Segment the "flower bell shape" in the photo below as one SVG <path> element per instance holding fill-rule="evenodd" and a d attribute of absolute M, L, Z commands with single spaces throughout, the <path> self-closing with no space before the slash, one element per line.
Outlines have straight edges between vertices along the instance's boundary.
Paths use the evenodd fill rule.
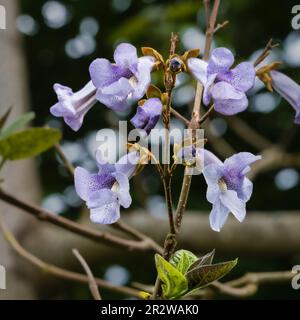
<path fill-rule="evenodd" d="M 250 169 L 249 165 L 262 158 L 247 152 L 238 153 L 225 160 L 224 163 L 210 152 L 206 150 L 204 152 L 204 160 L 205 166 L 203 170 L 203 174 L 207 184 L 207 199 L 213 206 L 209 217 L 211 228 L 215 231 L 220 231 L 227 219 L 230 212 L 241 222 L 244 220 L 246 213 L 246 203 L 251 197 L 253 186 L 251 181 L 246 176 L 246 174 Z"/>
<path fill-rule="evenodd" d="M 82 167 L 76 167 L 74 175 L 76 191 L 80 198 L 85 201 L 87 206 L 90 210 L 90 218 L 92 222 L 102 224 L 111 224 L 117 221 L 120 217 L 120 205 L 125 208 L 129 207 L 132 200 L 129 191 L 129 178 L 132 176 L 139 161 L 139 157 L 138 152 L 131 152 L 119 159 L 119 161 L 115 164 L 108 164 L 103 161 L 99 152 L 97 155 L 97 164 L 99 169 L 98 173 L 92 174 L 90 173 Z"/>
<path fill-rule="evenodd" d="M 275 91 L 280 95 L 294 108 L 296 112 L 295 121 L 296 124 L 300 124 L 300 85 L 284 74 L 278 71 L 273 70 L 269 72 L 272 80 L 271 84 Z"/>
<path fill-rule="evenodd" d="M 92 62 L 89 69 L 91 78 L 97 90 L 96 96 L 99 101 L 108 107 L 116 111 L 125 111 L 130 105 L 130 101 L 137 101 L 143 97 L 151 81 L 151 72 L 155 62 L 155 58 L 150 56 L 146 56 L 138 58 L 137 54 L 137 50 L 133 45 L 126 43 L 120 43 L 117 47 L 114 53 L 114 57 L 115 63 L 111 63 L 106 59 L 97 59 Z"/>
<path fill-rule="evenodd" d="M 163 107 L 161 100 L 158 98 L 151 98 L 147 100 L 146 100 L 144 104 L 139 106 L 138 105 L 137 111 L 133 118 L 130 120 L 133 126 L 138 129 L 144 129 L 148 136 L 150 132 L 153 128 L 154 128 L 158 121 L 161 115 Z"/>
<path fill-rule="evenodd" d="M 207 62 L 198 58 L 189 58 L 187 63 L 190 71 L 197 80 L 204 86 L 203 99 L 203 104 L 208 105 L 212 100 L 214 104 L 214 109 L 218 112 L 225 115 L 233 115 L 243 111 L 248 107 L 248 100 L 245 93 L 252 88 L 254 84 L 256 71 L 252 63 L 246 62 L 240 63 L 235 68 L 230 69 L 234 62 L 234 57 L 230 50 L 226 48 L 217 48 L 212 51 L 211 56 Z"/>
<path fill-rule="evenodd" d="M 82 125 L 85 114 L 89 111 L 92 106 L 97 102 L 96 97 L 96 89 L 90 80 L 82 89 L 74 93 L 71 88 L 58 84 L 54 84 L 54 90 L 57 94 L 58 102 L 50 108 L 50 112 L 57 117 L 63 117 L 66 124 L 71 127 L 74 131 L 78 131 Z"/>

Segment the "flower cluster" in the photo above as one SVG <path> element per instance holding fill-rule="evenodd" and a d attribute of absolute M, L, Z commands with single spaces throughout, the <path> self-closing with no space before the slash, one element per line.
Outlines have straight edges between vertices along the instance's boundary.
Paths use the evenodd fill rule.
<path fill-rule="evenodd" d="M 296 123 L 300 124 L 300 86 L 280 72 L 273 70 L 276 63 L 257 70 L 251 62 L 243 62 L 233 67 L 234 57 L 230 50 L 223 48 L 214 48 L 207 62 L 198 58 L 199 50 L 195 49 L 187 52 L 182 56 L 175 55 L 166 65 L 161 55 L 155 50 L 151 48 L 144 48 L 144 57 L 138 57 L 137 50 L 132 44 L 122 43 L 116 47 L 114 54 L 114 62 L 101 58 L 94 60 L 89 67 L 90 80 L 82 89 L 75 93 L 68 87 L 57 84 L 53 85 L 59 101 L 49 109 L 54 116 L 63 117 L 66 124 L 76 131 L 82 126 L 84 117 L 89 110 L 98 101 L 107 107 L 117 112 L 127 110 L 132 105 L 137 103 L 136 114 L 129 120 L 135 128 L 144 130 L 145 134 L 149 135 L 158 122 L 166 107 L 164 95 L 159 89 L 152 85 L 155 94 L 149 96 L 147 91 L 151 85 L 151 73 L 155 68 L 170 72 L 175 75 L 180 72 L 190 72 L 203 86 L 203 103 L 207 106 L 214 106 L 215 111 L 228 116 L 244 111 L 248 105 L 247 92 L 253 87 L 256 76 L 263 81 L 270 90 L 274 89 L 293 106 L 296 111 Z M 246 152 L 238 153 L 230 157 L 223 162 L 209 151 L 200 152 L 199 148 L 195 146 L 190 146 L 184 148 L 174 147 L 174 164 L 180 163 L 187 167 L 196 166 L 202 172 L 207 184 L 207 199 L 212 205 L 212 210 L 210 214 L 210 225 L 213 230 L 218 231 L 222 228 L 230 212 L 241 222 L 246 216 L 246 202 L 250 199 L 253 187 L 251 182 L 246 176 L 250 165 L 262 157 Z M 96 156 L 99 172 L 91 174 L 83 168 L 77 167 L 75 171 L 75 185 L 77 193 L 85 202 L 91 213 L 91 220 L 96 223 L 109 224 L 116 222 L 120 216 L 120 206 L 127 208 L 131 205 L 131 197 L 129 191 L 129 180 L 136 171 L 141 159 L 139 152 L 135 151 L 123 156 L 115 165 L 104 163 L 100 153 Z M 147 92 L 147 99 L 142 98 Z"/>

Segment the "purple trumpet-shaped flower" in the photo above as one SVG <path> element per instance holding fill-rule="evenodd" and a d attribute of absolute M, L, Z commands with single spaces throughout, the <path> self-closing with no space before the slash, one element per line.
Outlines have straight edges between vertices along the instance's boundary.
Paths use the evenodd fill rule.
<path fill-rule="evenodd" d="M 254 86 L 255 75 L 256 73 L 253 64 L 246 62 L 240 63 L 235 68 L 230 69 L 234 62 L 234 57 L 230 50 L 226 48 L 217 48 L 213 50 L 208 62 L 197 58 L 192 58 L 188 59 L 188 65 L 189 69 L 196 79 L 204 85 L 203 101 L 206 106 L 213 100 L 215 110 L 220 113 L 226 115 L 232 115 L 244 111 L 248 105 L 248 100 L 245 93 Z"/>
<path fill-rule="evenodd" d="M 80 198 L 84 200 L 87 206 L 90 210 L 90 218 L 92 222 L 102 224 L 111 224 L 117 221 L 120 217 L 120 205 L 125 208 L 129 207 L 132 200 L 129 191 L 129 179 L 132 175 L 139 160 L 139 156 L 137 152 L 131 152 L 119 159 L 119 161 L 115 164 L 108 164 L 103 161 L 100 154 L 97 155 L 97 162 L 99 170 L 97 174 L 91 174 L 82 167 L 77 167 L 75 170 L 75 189 Z"/>
<path fill-rule="evenodd" d="M 204 157 L 205 161 L 205 165 L 203 172 L 208 187 L 207 190 L 207 199 L 213 206 L 210 215 L 210 222 L 211 228 L 215 231 L 220 231 L 227 219 L 230 212 L 241 222 L 244 220 L 246 213 L 246 203 L 251 197 L 253 186 L 251 181 L 246 176 L 246 174 L 250 169 L 249 165 L 262 158 L 247 152 L 242 152 L 234 155 L 225 160 L 223 163 L 209 151 L 205 150 Z"/>
<path fill-rule="evenodd" d="M 272 86 L 278 94 L 282 96 L 285 100 L 289 102 L 290 105 L 294 108 L 296 112 L 295 121 L 296 124 L 300 124 L 300 86 L 294 81 L 283 73 L 274 70 L 270 72 L 270 73 L 272 80 Z"/>
<path fill-rule="evenodd" d="M 58 102 L 50 108 L 50 112 L 57 117 L 63 117 L 66 124 L 70 126 L 74 131 L 78 131 L 82 125 L 83 121 L 85 115 L 96 102 L 96 89 L 90 80 L 80 91 L 74 93 L 71 88 L 58 84 L 54 84 L 54 89 L 57 95 Z"/>
<path fill-rule="evenodd" d="M 138 106 L 137 111 L 133 118 L 130 120 L 134 127 L 140 129 L 142 129 L 146 131 L 147 135 L 149 135 L 150 131 L 154 128 L 158 121 L 161 115 L 163 106 L 161 100 L 157 98 L 150 98 L 142 105 Z"/>
<path fill-rule="evenodd" d="M 97 89 L 97 99 L 106 106 L 116 111 L 122 111 L 128 109 L 130 101 L 136 101 L 142 98 L 151 82 L 151 72 L 155 62 L 154 57 L 147 56 L 138 58 L 136 49 L 132 44 L 123 43 L 118 45 L 114 53 L 114 57 L 115 63 L 111 63 L 106 59 L 97 59 L 92 62 L 89 69 L 92 80 Z"/>

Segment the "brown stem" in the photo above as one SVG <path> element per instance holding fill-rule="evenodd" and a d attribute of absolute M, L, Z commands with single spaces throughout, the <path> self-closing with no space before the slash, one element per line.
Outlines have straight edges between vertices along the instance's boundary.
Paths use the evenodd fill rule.
<path fill-rule="evenodd" d="M 206 37 L 204 54 L 203 60 L 208 60 L 211 46 L 213 38 L 215 28 L 216 20 L 220 4 L 220 0 L 215 0 L 214 3 L 208 22 L 208 24 L 206 32 Z"/>
<path fill-rule="evenodd" d="M 173 114 L 176 118 L 180 120 L 187 126 L 189 126 L 190 122 L 189 120 L 188 120 L 178 112 L 174 109 L 171 106 L 170 110 L 171 114 Z"/>
<path fill-rule="evenodd" d="M 72 249 L 72 251 L 75 256 L 78 260 L 82 266 L 86 273 L 89 281 L 89 288 L 91 292 L 91 293 L 95 300 L 102 300 L 100 293 L 98 289 L 98 286 L 95 279 L 93 274 L 89 266 L 85 260 L 82 256 L 77 249 Z"/>
<path fill-rule="evenodd" d="M 199 124 L 200 126 L 207 120 L 211 113 L 214 109 L 214 105 L 212 105 L 208 110 L 199 120 Z"/>
<path fill-rule="evenodd" d="M 81 283 L 88 284 L 89 280 L 87 276 L 82 274 L 67 270 L 45 262 L 39 258 L 35 256 L 23 248 L 3 222 L 0 218 L 0 228 L 4 236 L 4 237 L 11 246 L 19 255 L 44 272 L 51 274 L 59 278 L 65 279 Z M 95 278 L 97 285 L 103 288 L 119 293 L 135 297 L 140 299 L 139 291 L 129 287 L 121 286 L 117 286 L 109 282 L 99 278 Z"/>
<path fill-rule="evenodd" d="M 180 230 L 180 229 L 187 202 L 190 188 L 192 180 L 192 176 L 188 175 L 186 169 L 185 172 L 184 179 L 183 179 L 181 191 L 177 207 L 175 220 L 176 222 L 176 228 L 177 234 Z M 220 0 L 215 0 L 212 10 L 208 20 L 208 24 L 206 34 L 205 48 L 204 55 L 204 60 L 208 60 L 210 50 L 212 42 L 218 10 L 219 10 Z M 195 130 L 199 128 L 200 114 L 200 110 L 202 98 L 203 86 L 198 81 L 196 92 L 193 109 L 191 122 L 190 123 L 189 128 L 193 130 L 192 137 L 193 143 L 195 143 Z"/>
<path fill-rule="evenodd" d="M 147 251 L 154 251 L 161 252 L 160 246 L 150 239 L 145 239 L 141 241 L 135 241 L 127 239 L 122 238 L 107 232 L 103 232 L 95 229 L 88 228 L 68 219 L 22 200 L 0 189 L 0 199 L 14 206 L 19 208 L 32 215 L 39 220 L 48 222 L 52 224 L 63 228 L 77 234 L 97 242 L 112 245 L 130 250 Z"/>
<path fill-rule="evenodd" d="M 273 40 L 271 38 L 266 45 L 263 51 L 259 56 L 254 63 L 254 65 L 255 67 L 260 64 L 263 60 L 265 60 L 267 56 L 269 56 L 270 53 L 272 49 L 279 46 L 279 44 L 273 44 Z"/>

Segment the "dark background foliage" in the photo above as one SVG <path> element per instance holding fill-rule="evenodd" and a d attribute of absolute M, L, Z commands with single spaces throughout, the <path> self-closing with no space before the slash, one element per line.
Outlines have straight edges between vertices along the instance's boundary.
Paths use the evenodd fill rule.
<path fill-rule="evenodd" d="M 89 80 L 88 66 L 95 57 L 111 58 L 115 46 L 118 42 L 127 41 L 138 47 L 152 46 L 167 56 L 171 31 L 179 32 L 182 40 L 179 50 L 184 51 L 189 46 L 198 48 L 205 26 L 205 16 L 201 1 L 185 0 L 178 1 L 134 0 L 101 1 L 89 0 L 58 1 L 64 6 L 62 11 L 46 8 L 51 1 L 20 0 L 21 10 L 18 25 L 20 30 L 26 33 L 23 40 L 28 69 L 32 108 L 36 113 L 36 125 L 48 124 L 62 129 L 64 138 L 64 147 L 66 152 L 76 164 L 93 167 L 91 150 L 97 130 L 107 127 L 115 127 L 117 119 L 125 119 L 128 115 L 114 115 L 110 110 L 99 104 L 88 113 L 82 128 L 77 134 L 73 132 L 59 120 L 53 118 L 49 112 L 49 107 L 54 104 L 56 98 L 52 88 L 53 83 L 58 82 L 69 86 L 76 90 Z M 292 31 L 291 22 L 291 9 L 295 1 L 230 0 L 222 3 L 218 22 L 229 20 L 229 25 L 217 33 L 215 40 L 217 46 L 227 46 L 235 52 L 237 61 L 248 59 L 254 51 L 263 48 L 271 37 L 282 45 L 278 49 L 278 57 L 285 60 L 284 70 L 300 83 L 300 57 L 294 66 L 286 57 L 287 37 L 293 32 L 293 42 L 298 41 L 298 47 L 294 46 L 294 56 L 299 54 L 299 32 Z M 52 152 L 48 152 L 38 161 L 44 189 L 44 205 L 63 212 L 67 216 L 75 219 L 80 211 L 80 203 L 74 194 L 72 184 L 62 168 L 56 164 L 56 160 Z M 266 211 L 299 209 L 298 194 L 299 194 L 298 173 L 295 169 L 289 172 L 296 183 L 289 188 L 283 187 L 285 178 L 278 176 L 278 171 L 270 172 L 259 176 L 256 181 L 253 196 L 248 205 L 249 210 L 266 210 Z M 251 107 L 239 116 L 272 141 L 276 142 L 284 132 L 293 126 L 294 110 L 277 96 L 271 107 L 252 108 L 256 98 L 254 94 L 250 99 Z M 154 177 L 152 169 L 148 169 L 133 183 L 134 207 L 147 207 L 154 205 L 159 209 L 162 201 L 159 196 L 162 192 L 158 179 Z M 295 260 L 283 260 L 261 261 L 249 258 L 240 260 L 239 269 L 235 275 L 252 270 L 272 270 L 289 269 Z M 205 198 L 205 186 L 201 176 L 193 180 L 189 205 L 190 209 L 204 211 L 210 208 Z M 218 120 L 214 122 L 220 135 L 224 137 L 239 151 L 257 151 L 248 145 L 228 128 L 224 120 L 215 115 Z M 279 288 L 261 290 L 257 298 L 272 297 L 297 297 L 297 293 L 293 292 L 288 284 Z M 126 265 L 134 278 L 148 283 L 154 280 L 152 270 L 148 265 L 148 274 L 136 270 L 137 260 Z M 178 110 L 184 114 L 188 114 L 190 80 L 183 84 L 182 94 L 186 97 L 185 101 L 178 103 Z M 69 286 L 67 297 L 85 297 L 86 292 L 81 292 L 78 286 Z M 294 136 L 288 148 L 291 151 L 299 151 L 299 130 Z M 181 172 L 174 177 L 174 197 L 177 199 L 180 189 Z M 44 22 L 46 17 L 57 24 L 55 29 Z M 91 23 L 81 24 L 86 17 L 92 17 Z M 103 263 L 98 267 L 104 272 L 108 266 Z M 96 20 L 100 29 L 94 36 L 93 32 L 97 29 Z M 261 89 L 257 94 L 265 93 L 266 89 Z M 42 297 L 47 297 L 51 293 L 43 293 Z M 87 33 L 85 38 L 79 38 L 83 33 Z M 270 100 L 261 100 L 263 104 Z"/>

